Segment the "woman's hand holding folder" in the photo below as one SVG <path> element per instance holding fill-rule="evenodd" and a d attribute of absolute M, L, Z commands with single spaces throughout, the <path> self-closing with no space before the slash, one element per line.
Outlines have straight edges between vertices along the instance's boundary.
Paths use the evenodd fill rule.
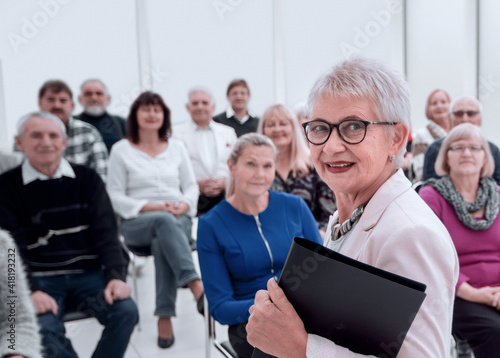
<path fill-rule="evenodd" d="M 304 358 L 306 355 L 306 348 L 308 336 L 302 321 L 293 307 L 286 297 L 282 289 L 277 284 L 273 278 L 268 281 L 267 285 L 268 291 L 262 290 L 258 291 L 255 297 L 254 305 L 250 307 L 249 311 L 251 315 L 247 327 L 248 340 L 250 344 L 255 345 L 259 342 L 259 348 L 269 354 L 279 357 L 288 357 L 292 358 L 297 357 Z M 293 352 L 292 357 L 289 352 Z"/>

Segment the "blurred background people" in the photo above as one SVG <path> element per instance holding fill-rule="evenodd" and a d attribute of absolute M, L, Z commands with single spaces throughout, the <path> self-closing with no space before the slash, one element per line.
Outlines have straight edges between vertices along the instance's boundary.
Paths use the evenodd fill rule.
<path fill-rule="evenodd" d="M 257 117 L 251 114 L 248 108 L 248 104 L 250 97 L 250 91 L 247 82 L 243 79 L 235 79 L 228 84 L 227 94 L 227 98 L 230 104 L 226 111 L 214 116 L 214 121 L 232 127 L 235 131 L 237 136 L 239 137 L 245 133 L 256 132 L 259 120 Z"/>
<path fill-rule="evenodd" d="M 276 173 L 271 188 L 273 190 L 285 192 L 300 196 L 307 204 L 314 216 L 323 237 L 330 217 L 336 209 L 335 200 L 333 192 L 319 176 L 312 164 L 311 156 L 300 127 L 293 112 L 283 105 L 278 104 L 270 107 L 265 111 L 259 124 L 258 132 L 264 134 L 272 140 L 277 149 L 276 166 Z"/>
<path fill-rule="evenodd" d="M 224 198 L 226 185 L 229 174 L 226 163 L 233 146 L 237 139 L 235 132 L 231 127 L 215 122 L 212 117 L 215 106 L 211 92 L 205 87 L 198 86 L 191 89 L 188 93 L 188 101 L 186 107 L 192 119 L 175 126 L 172 134 L 183 141 L 186 147 L 193 166 L 195 177 L 197 181 L 200 193 L 197 208 L 197 215 L 203 215 Z"/>
<path fill-rule="evenodd" d="M 156 287 L 156 305 L 155 314 L 158 318 L 158 347 L 168 348 L 175 342 L 171 318 L 176 315 L 175 305 L 177 288 L 187 285 L 196 300 L 202 299 L 203 287 L 193 264 L 189 242 L 191 235 L 191 217 L 196 214 L 196 205 L 198 198 L 198 188 L 188 154 L 182 142 L 175 138 L 170 138 L 171 130 L 170 111 L 159 94 L 144 91 L 132 104 L 128 120 L 128 137 L 118 142 L 113 146 L 110 156 L 108 182 L 107 187 L 115 212 L 122 218 L 120 230 L 127 244 L 133 246 L 150 246 L 155 259 Z"/>
<path fill-rule="evenodd" d="M 63 154 L 64 158 L 70 162 L 85 165 L 97 172 L 105 182 L 106 177 L 108 153 L 106 147 L 98 130 L 93 126 L 80 120 L 74 118 L 71 114 L 74 108 L 74 103 L 72 97 L 72 92 L 68 85 L 64 82 L 59 80 L 49 80 L 43 84 L 39 91 L 39 104 L 40 110 L 52 113 L 59 117 L 66 127 L 67 139 L 66 149 Z"/>
<path fill-rule="evenodd" d="M 294 106 L 293 111 L 295 115 L 297 118 L 299 125 L 302 126 L 302 124 L 308 121 L 307 105 L 307 101 L 300 101 Z"/>
<path fill-rule="evenodd" d="M 486 139 L 479 127 L 468 122 L 453 128 L 443 142 L 435 164 L 436 173 L 442 177 L 429 179 L 419 193 L 448 229 L 457 250 L 460 266 L 460 273 L 456 288 L 453 322 L 453 332 L 460 338 L 468 341 L 476 358 L 496 357 L 500 349 L 500 254 L 500 221 L 498 217 L 499 207 L 499 187 L 491 177 L 495 165 Z"/>
<path fill-rule="evenodd" d="M 451 118 L 452 127 L 454 127 L 464 123 L 470 123 L 479 127 L 481 126 L 482 122 L 482 114 L 481 116 L 482 107 L 481 103 L 474 97 L 470 96 L 465 96 L 459 98 L 452 103 Z M 444 138 L 439 138 L 430 145 L 429 145 L 425 153 L 423 175 L 423 180 L 426 180 L 430 178 L 438 178 L 439 176 L 435 171 L 435 163 Z M 494 171 L 492 176 L 500 186 L 500 151 L 498 147 L 491 142 L 488 142 L 489 147 L 495 163 Z"/>
<path fill-rule="evenodd" d="M 126 283 L 127 261 L 119 241 L 116 217 L 102 180 L 96 172 L 87 166 L 70 163 L 62 157 L 66 144 L 66 128 L 60 118 L 49 112 L 34 112 L 22 117 L 17 124 L 16 144 L 26 157 L 22 164 L 0 175 L 0 226 L 10 231 L 17 244 L 27 270 L 27 276 L 32 292 L 31 297 L 41 330 L 44 356 L 54 358 L 77 358 L 76 353 L 66 332 L 63 320 L 66 308 L 75 309 L 96 318 L 104 327 L 92 357 L 123 357 L 138 319 L 138 308 L 130 296 L 131 288 Z"/>
<path fill-rule="evenodd" d="M 126 123 L 125 119 L 119 116 L 109 114 L 106 109 L 110 102 L 111 97 L 105 84 L 100 79 L 90 79 L 83 82 L 80 88 L 81 92 L 78 98 L 79 102 L 83 107 L 83 112 L 74 117 L 92 125 L 99 131 L 109 153 L 111 146 L 116 142 L 126 136 Z"/>
<path fill-rule="evenodd" d="M 306 238 L 317 243 L 322 243 L 315 221 L 303 200 L 296 196 L 269 190 L 274 178 L 276 149 L 270 139 L 260 134 L 250 133 L 240 137 L 235 145 L 228 162 L 231 175 L 227 196 L 228 197 L 199 219 L 198 230 L 198 252 L 203 281 L 210 311 L 213 317 L 222 324 L 229 325 L 228 333 L 231 344 L 240 357 L 251 357 L 254 348 L 247 343 L 245 326 L 249 316 L 248 310 L 253 303 L 255 293 L 260 289 L 264 289 L 269 278 L 279 278 L 294 236 Z"/>
<path fill-rule="evenodd" d="M 0 229 L 0 269 L 2 273 L 0 285 L 0 296 L 3 302 L 0 308 L 0 357 L 5 358 L 41 358 L 41 341 L 35 312 L 30 297 L 31 291 L 29 289 L 19 251 L 14 241 L 7 231 Z M 14 298 L 14 305 L 9 304 L 9 296 Z M 15 314 L 12 314 L 12 308 Z"/>
<path fill-rule="evenodd" d="M 437 139 L 444 137 L 451 129 L 450 107 L 451 99 L 447 92 L 441 89 L 437 89 L 428 96 L 425 113 L 428 120 L 426 126 L 413 133 L 412 152 L 413 157 L 410 163 L 410 179 L 413 182 L 421 181 L 423 176 L 424 153 L 427 147 Z"/>

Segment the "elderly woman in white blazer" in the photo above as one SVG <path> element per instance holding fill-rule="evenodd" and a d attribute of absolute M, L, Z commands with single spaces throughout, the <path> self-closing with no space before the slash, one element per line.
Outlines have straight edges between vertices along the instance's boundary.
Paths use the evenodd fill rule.
<path fill-rule="evenodd" d="M 325 237 L 325 246 L 360 261 L 427 284 L 427 295 L 399 351 L 399 358 L 428 357 L 446 357 L 449 351 L 455 283 L 458 277 L 458 260 L 453 244 L 446 229 L 415 192 L 399 167 L 403 160 L 410 123 L 410 97 L 407 83 L 398 72 L 374 60 L 356 59 L 343 62 L 318 79 L 308 98 L 309 121 L 303 125 L 310 146 L 313 162 L 320 176 L 336 194 L 338 210 L 331 218 Z M 270 354 L 280 357 L 357 357 L 362 356 L 319 336 L 308 333 L 297 314 L 275 282 L 268 281 L 268 290 L 257 293 L 247 328 L 249 343 Z"/>

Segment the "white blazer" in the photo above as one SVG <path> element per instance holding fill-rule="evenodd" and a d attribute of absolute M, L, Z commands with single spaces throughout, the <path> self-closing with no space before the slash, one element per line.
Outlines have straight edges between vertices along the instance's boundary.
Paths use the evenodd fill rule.
<path fill-rule="evenodd" d="M 214 133 L 216 149 L 215 151 L 216 155 L 214 169 L 211 171 L 207 168 L 199 152 L 194 133 L 197 127 L 191 119 L 180 124 L 174 126 L 172 132 L 173 137 L 177 137 L 183 141 L 188 151 L 195 174 L 196 180 L 212 178 L 229 178 L 229 170 L 227 165 L 227 161 L 237 139 L 234 129 L 228 126 L 216 122 L 212 120 L 209 125 Z"/>
<path fill-rule="evenodd" d="M 403 358 L 425 357 L 444 358 L 449 356 L 455 287 L 458 277 L 459 266 L 455 247 L 444 225 L 411 187 L 411 184 L 400 169 L 382 185 L 368 203 L 359 221 L 347 239 L 340 252 L 345 255 L 360 261 L 423 283 L 427 285 L 427 295 L 402 345 L 398 357 Z M 340 358 L 361 356 L 318 336 L 309 335 L 307 347 L 307 357 L 328 356 Z M 325 237 L 329 240 L 334 216 L 332 216 Z M 317 352 L 328 352 L 322 356 Z"/>

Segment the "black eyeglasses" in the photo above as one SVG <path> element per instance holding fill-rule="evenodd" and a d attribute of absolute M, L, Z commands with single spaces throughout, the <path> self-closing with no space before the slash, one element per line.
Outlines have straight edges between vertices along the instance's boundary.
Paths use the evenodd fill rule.
<path fill-rule="evenodd" d="M 474 111 L 470 110 L 471 111 L 459 111 L 453 112 L 453 115 L 457 117 L 463 117 L 465 113 L 468 117 L 472 117 L 478 114 L 479 113 L 478 111 Z"/>
<path fill-rule="evenodd" d="M 394 125 L 398 123 L 386 122 L 373 122 L 355 119 L 347 119 L 337 124 L 332 124 L 322 120 L 315 120 L 304 123 L 302 125 L 305 131 L 306 137 L 311 144 L 318 145 L 324 144 L 329 138 L 332 132 L 333 128 L 337 128 L 340 137 L 348 144 L 357 144 L 363 141 L 366 135 L 367 126 L 371 124 L 380 125 Z"/>

